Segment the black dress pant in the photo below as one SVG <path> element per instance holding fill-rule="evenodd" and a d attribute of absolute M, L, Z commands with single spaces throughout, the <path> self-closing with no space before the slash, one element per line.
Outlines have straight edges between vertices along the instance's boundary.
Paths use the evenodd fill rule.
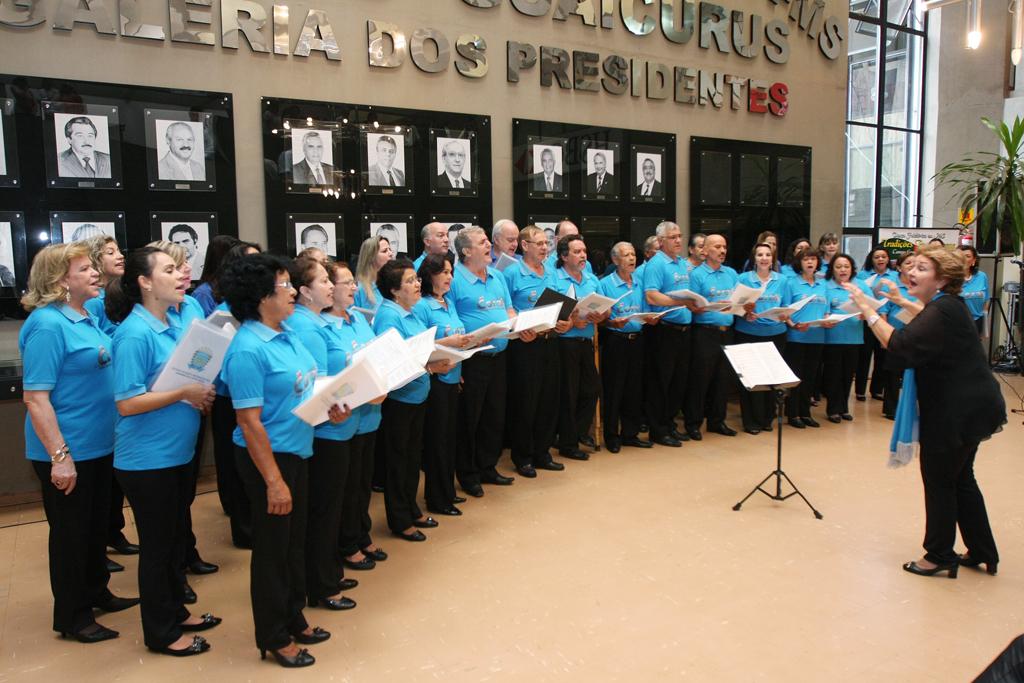
<path fill-rule="evenodd" d="M 559 340 L 552 334 L 527 343 L 517 340 L 511 341 L 508 348 L 508 372 L 512 380 L 508 386 L 510 423 L 506 431 L 510 434 L 511 458 L 515 466 L 540 465 L 551 461 L 550 447 L 554 442 L 557 430 L 561 383 Z"/>
<path fill-rule="evenodd" d="M 106 568 L 105 553 L 108 527 L 110 486 L 113 479 L 112 456 L 75 462 L 77 480 L 74 490 L 69 494 L 57 489 L 50 481 L 51 466 L 49 462 L 32 461 L 33 468 L 41 483 L 43 503 L 49 529 L 48 549 L 51 590 L 54 597 L 53 630 L 64 633 L 75 633 L 95 623 L 92 607 L 108 602 L 113 597 L 108 588 L 109 574 Z"/>
<path fill-rule="evenodd" d="M 144 644 L 151 649 L 164 649 L 182 636 L 180 624 L 191 615 L 184 604 L 184 583 L 182 573 L 186 546 L 188 501 L 192 487 L 191 462 L 179 466 L 148 470 L 114 470 L 132 508 L 139 537 L 140 548 L 138 578 Z"/>
<path fill-rule="evenodd" d="M 124 535 L 125 521 L 124 512 L 125 496 L 119 483 L 112 472 L 111 476 L 110 493 L 108 504 L 108 515 L 106 539 L 106 545 L 112 546 L 119 545 L 126 539 Z"/>
<path fill-rule="evenodd" d="M 308 506 L 308 469 L 306 460 L 294 454 L 277 452 L 273 455 L 284 482 L 289 488 L 292 500 L 292 511 L 286 515 L 272 515 L 268 513 L 266 482 L 253 462 L 247 450 L 236 446 L 236 466 L 244 484 L 251 503 L 252 535 L 252 549 L 250 565 L 250 591 L 257 648 L 276 651 L 291 644 L 291 636 L 305 630 L 308 626 L 302 611 L 305 605 L 305 542 Z"/>
<path fill-rule="evenodd" d="M 423 448 L 423 429 L 427 403 L 411 404 L 387 398 L 382 406 L 382 418 L 380 434 L 384 449 L 386 466 L 385 488 L 384 493 L 388 527 L 394 532 L 401 533 L 411 527 L 414 521 L 424 516 L 416 501 Z"/>
<path fill-rule="evenodd" d="M 562 386 L 558 414 L 558 430 L 557 445 L 560 450 L 573 450 L 578 448 L 580 438 L 588 435 L 592 424 L 600 392 L 600 381 L 595 364 L 593 341 L 589 338 L 569 338 L 563 337 L 558 340 L 559 344 Z"/>
<path fill-rule="evenodd" d="M 774 391 L 751 391 L 741 388 L 740 399 L 743 429 L 748 430 L 763 430 L 770 427 L 776 416 Z M 735 343 L 760 343 L 769 342 L 773 343 L 782 355 L 786 346 L 786 333 L 770 336 L 760 336 L 747 334 L 736 330 L 735 335 Z"/>
<path fill-rule="evenodd" d="M 339 581 L 342 577 L 342 565 L 337 543 L 350 457 L 349 442 L 315 438 L 313 448 L 313 456 L 307 461 L 308 473 L 308 508 L 306 542 L 306 594 L 313 601 L 338 594 Z"/>
<path fill-rule="evenodd" d="M 920 454 L 920 465 L 924 487 L 926 514 L 926 526 L 924 542 L 925 560 L 939 564 L 951 563 L 957 560 L 954 546 L 958 524 L 965 545 L 971 558 L 991 564 L 999 561 L 998 553 L 989 522 L 983 497 L 972 470 L 978 446 L 976 442 L 939 450 L 922 447 Z"/>
<path fill-rule="evenodd" d="M 493 475 L 501 454 L 506 402 L 506 354 L 501 352 L 493 355 L 477 354 L 462 363 L 463 385 L 458 407 L 459 421 L 456 469 L 459 482 L 464 488 L 479 485 L 483 474 Z"/>
<path fill-rule="evenodd" d="M 805 417 L 810 417 L 810 403 L 814 388 L 814 382 L 820 366 L 823 343 L 805 343 L 789 340 L 786 345 L 784 357 L 787 363 L 801 381 L 799 385 L 791 390 L 786 403 L 786 413 L 788 418 Z"/>
<path fill-rule="evenodd" d="M 445 383 L 436 376 L 430 376 L 431 387 L 426 404 L 425 423 L 424 427 L 422 464 L 425 478 L 424 490 L 426 505 L 430 510 L 438 510 L 448 508 L 456 496 L 454 480 L 457 436 L 458 401 L 459 385 Z"/>
<path fill-rule="evenodd" d="M 689 381 L 687 406 L 685 410 L 687 430 L 699 430 L 706 416 L 708 429 L 725 424 L 727 396 L 738 380 L 721 347 L 733 343 L 733 331 L 731 327 L 694 324 L 692 329 L 693 343 L 691 366 Z"/>
<path fill-rule="evenodd" d="M 896 412 L 900 393 L 902 388 L 903 370 L 899 370 L 885 369 L 885 375 L 886 379 L 884 393 L 882 413 L 887 416 L 894 416 Z"/>
<path fill-rule="evenodd" d="M 191 485 L 187 496 L 186 517 L 185 552 L 184 562 L 181 572 L 182 580 L 185 581 L 185 569 L 188 565 L 201 560 L 197 547 L 197 540 L 192 527 L 191 506 L 195 499 L 203 449 L 203 445 L 207 421 L 205 416 L 201 416 L 193 458 L 190 464 L 190 473 Z"/>
<path fill-rule="evenodd" d="M 219 497 L 223 510 L 229 516 L 232 542 L 236 547 L 251 548 L 251 518 L 250 503 L 235 464 L 235 446 L 232 440 L 234 430 L 237 425 L 235 412 L 230 397 L 217 395 L 214 401 L 211 413 L 211 427 Z"/>
<path fill-rule="evenodd" d="M 651 336 L 653 342 L 650 357 L 653 361 L 649 364 L 645 387 L 646 412 L 652 438 L 659 438 L 669 435 L 672 430 L 676 428 L 675 417 L 682 405 L 685 395 L 690 364 L 691 348 L 691 330 L 689 325 L 681 326 L 662 321 L 654 327 Z"/>
<path fill-rule="evenodd" d="M 614 332 L 609 330 L 603 335 L 601 344 L 602 412 L 604 438 L 606 443 L 627 438 L 636 438 L 643 420 L 642 399 L 643 393 L 644 339 L 641 332 L 631 333 Z"/>
<path fill-rule="evenodd" d="M 849 396 L 855 373 L 859 354 L 862 344 L 825 344 L 823 351 L 824 377 L 825 381 L 826 414 L 830 416 L 849 414 Z"/>
<path fill-rule="evenodd" d="M 373 544 L 370 534 L 372 523 L 369 511 L 377 431 L 355 435 L 350 442 L 349 468 L 343 500 L 338 545 L 342 557 L 348 557 Z"/>
<path fill-rule="evenodd" d="M 886 384 L 886 366 L 885 362 L 886 352 L 874 334 L 864 322 L 864 344 L 859 347 L 858 361 L 855 379 L 855 393 L 859 396 L 866 396 L 868 389 L 872 395 L 882 395 Z M 872 367 L 872 357 L 874 362 Z"/>

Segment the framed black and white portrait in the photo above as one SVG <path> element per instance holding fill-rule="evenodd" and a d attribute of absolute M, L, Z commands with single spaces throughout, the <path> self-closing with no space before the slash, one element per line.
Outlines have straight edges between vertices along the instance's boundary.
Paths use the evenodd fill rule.
<path fill-rule="evenodd" d="M 216 191 L 214 126 L 211 113 L 175 110 L 163 110 L 146 108 L 144 112 L 146 127 L 148 184 L 151 190 L 199 191 Z"/>
<path fill-rule="evenodd" d="M 344 228 L 344 217 L 340 214 L 288 214 L 286 218 L 287 231 L 286 235 L 288 248 L 291 254 L 297 255 L 306 249 L 313 248 L 319 249 L 329 256 L 336 258 L 340 255 L 345 253 Z"/>
<path fill-rule="evenodd" d="M 438 222 L 444 225 L 447 231 L 448 237 L 449 252 L 457 256 L 455 246 L 455 238 L 459 231 L 467 227 L 478 225 L 478 216 L 466 214 L 440 214 L 431 216 L 431 222 Z"/>
<path fill-rule="evenodd" d="M 388 240 L 395 255 L 409 254 L 409 236 L 410 230 L 414 224 L 414 216 L 406 214 L 364 214 L 362 217 L 364 237 L 382 237 Z"/>
<path fill-rule="evenodd" d="M 438 196 L 467 197 L 478 197 L 478 179 L 475 149 L 475 132 L 468 132 L 463 135 L 453 135 L 450 131 L 430 129 L 431 185 L 431 193 Z"/>
<path fill-rule="evenodd" d="M 27 277 L 26 242 L 24 214 L 20 212 L 0 212 L 0 297 L 12 297 L 17 296 L 18 291 L 24 288 Z"/>
<path fill-rule="evenodd" d="M 95 212 L 65 211 L 67 212 L 50 212 L 50 238 L 52 243 L 69 243 L 83 240 L 102 235 L 113 236 L 120 246 L 124 247 L 127 243 L 124 211 Z"/>
<path fill-rule="evenodd" d="M 340 147 L 335 145 L 335 124 L 303 121 L 287 121 L 290 138 L 290 162 L 284 166 L 285 173 L 286 191 L 294 193 L 320 193 L 326 188 L 336 188 L 340 186 L 341 172 Z"/>
<path fill-rule="evenodd" d="M 528 195 L 531 198 L 563 199 L 568 197 L 568 185 L 565 164 L 568 140 L 563 138 L 545 138 L 528 136 L 527 141 L 530 167 Z"/>
<path fill-rule="evenodd" d="M 375 128 L 368 126 L 361 131 L 361 142 L 363 157 L 363 193 L 388 195 L 413 194 L 411 131 L 401 126 Z"/>
<path fill-rule="evenodd" d="M 555 215 L 528 215 L 526 225 L 534 225 L 543 231 L 548 242 L 549 250 L 549 254 L 554 254 L 556 247 L 556 239 L 557 227 L 560 222 L 564 220 L 572 220 L 568 217 Z"/>
<path fill-rule="evenodd" d="M 619 143 L 603 142 L 599 143 L 588 140 L 584 140 L 581 145 L 584 155 L 585 163 L 582 186 L 583 190 L 582 197 L 587 200 L 618 200 L 620 196 L 618 165 L 621 159 L 620 154 L 620 147 Z"/>
<path fill-rule="evenodd" d="M 185 248 L 188 262 L 192 269 L 191 280 L 196 281 L 201 280 L 208 246 L 211 239 L 217 235 L 217 214 L 204 212 L 150 212 L 151 239 L 168 241 Z"/>
<path fill-rule="evenodd" d="M 0 98 L 0 187 L 20 187 L 21 183 L 17 153 L 17 143 L 14 116 L 14 99 Z"/>
<path fill-rule="evenodd" d="M 42 105 L 44 117 L 44 150 L 47 173 L 47 186 L 53 188 L 94 189 L 122 189 L 121 157 L 118 107 L 98 104 L 43 101 Z"/>
<path fill-rule="evenodd" d="M 666 150 L 662 147 L 644 146 L 632 145 L 633 167 L 632 188 L 631 197 L 633 201 L 656 203 L 664 203 L 666 199 L 666 188 L 664 184 L 664 161 L 666 157 Z"/>

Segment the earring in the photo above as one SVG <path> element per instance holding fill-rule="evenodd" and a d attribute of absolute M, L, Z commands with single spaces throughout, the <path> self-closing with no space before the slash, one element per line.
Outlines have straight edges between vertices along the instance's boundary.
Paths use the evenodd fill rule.
<path fill-rule="evenodd" d="M 66 292 L 65 293 L 65 301 L 69 304 L 71 300 L 70 291 L 69 287 L 65 287 Z"/>

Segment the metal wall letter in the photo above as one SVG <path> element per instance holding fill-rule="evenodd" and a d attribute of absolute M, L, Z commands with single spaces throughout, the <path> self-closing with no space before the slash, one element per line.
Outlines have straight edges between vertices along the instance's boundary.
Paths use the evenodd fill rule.
<path fill-rule="evenodd" d="M 261 31 L 267 22 L 267 13 L 265 7 L 250 0 L 221 0 L 221 12 L 222 46 L 226 48 L 238 49 L 239 34 L 243 34 L 251 49 L 255 52 L 266 53 L 270 51 L 265 38 Z"/>
<path fill-rule="evenodd" d="M 529 16 L 542 16 L 548 13 L 551 7 L 551 0 L 511 0 L 513 7 L 522 14 Z"/>
<path fill-rule="evenodd" d="M 715 72 L 704 71 L 703 69 L 699 71 L 699 104 L 706 105 L 709 101 L 715 108 L 721 108 L 724 103 L 724 94 L 725 80 L 723 75 Z"/>
<path fill-rule="evenodd" d="M 213 23 L 211 13 L 212 0 L 168 0 L 171 40 L 175 42 L 181 42 L 214 46 L 214 36 L 212 31 L 208 30 L 201 31 L 191 28 L 188 24 L 195 24 L 209 26 Z"/>
<path fill-rule="evenodd" d="M 644 36 L 653 32 L 655 28 L 655 20 L 647 14 L 639 21 L 636 16 L 635 0 L 620 0 L 620 12 L 623 23 L 629 31 L 635 35 Z M 638 0 L 644 5 L 649 5 L 653 4 L 654 0 Z"/>
<path fill-rule="evenodd" d="M 610 29 L 614 28 L 614 0 L 602 0 L 601 7 L 601 27 L 605 29 Z"/>
<path fill-rule="evenodd" d="M 329 19 L 325 11 L 312 9 L 308 12 L 293 52 L 294 56 L 308 56 L 312 50 L 322 51 L 329 60 L 341 61 L 340 49 L 337 42 Z"/>
<path fill-rule="evenodd" d="M 749 40 L 744 38 L 745 18 L 743 12 L 733 10 L 731 14 L 732 22 L 732 30 L 731 34 L 733 48 L 740 56 L 750 59 L 756 57 L 760 53 L 763 42 L 763 19 L 758 15 L 752 14 L 750 18 L 750 27 Z"/>
<path fill-rule="evenodd" d="M 637 98 L 641 96 L 645 71 L 645 61 L 635 58 L 630 60 L 630 95 Z"/>
<path fill-rule="evenodd" d="M 696 4 L 687 0 L 662 0 L 661 11 L 661 25 L 664 36 L 673 43 L 684 44 L 691 39 L 694 33 L 696 10 Z M 676 27 L 676 16 L 681 17 L 679 28 Z"/>
<path fill-rule="evenodd" d="M 696 68 L 674 67 L 675 84 L 674 101 L 683 104 L 696 104 L 697 81 L 698 73 Z"/>
<path fill-rule="evenodd" d="M 743 92 L 747 82 L 746 78 L 727 74 L 725 77 L 725 83 L 729 85 L 731 90 L 731 109 L 736 110 L 743 108 L 744 102 Z"/>
<path fill-rule="evenodd" d="M 573 51 L 574 88 L 577 90 L 596 92 L 600 89 L 597 79 L 599 72 L 597 66 L 599 58 L 599 54 L 594 52 L 578 51 Z"/>
<path fill-rule="evenodd" d="M 558 0 L 553 16 L 555 20 L 565 21 L 572 15 L 576 15 L 582 18 L 583 23 L 589 26 L 597 26 L 596 9 L 594 5 L 594 0 Z"/>
<path fill-rule="evenodd" d="M 629 65 L 626 59 L 618 55 L 610 55 L 603 61 L 603 69 L 606 75 L 602 80 L 602 85 L 606 92 L 616 95 L 624 94 L 628 88 L 629 78 L 628 73 Z"/>
<path fill-rule="evenodd" d="M 404 62 L 407 46 L 405 35 L 396 24 L 389 23 L 372 20 L 367 20 L 369 65 L 377 67 L 394 68 L 401 66 Z M 386 50 L 387 42 L 386 38 L 390 38 L 391 50 Z"/>
<path fill-rule="evenodd" d="M 784 64 L 788 62 L 790 51 L 787 37 L 790 32 L 788 25 L 781 20 L 772 20 L 765 26 L 765 36 L 767 43 L 764 47 L 764 51 L 767 58 L 772 62 L 778 64 Z"/>
<path fill-rule="evenodd" d="M 289 26 L 289 9 L 287 5 L 273 5 L 273 12 L 274 50 L 274 54 L 283 55 L 288 55 L 290 43 Z"/>
<path fill-rule="evenodd" d="M 501 0 L 463 0 L 468 5 L 474 7 L 487 9 L 496 7 L 501 4 Z"/>
<path fill-rule="evenodd" d="M 789 15 L 790 20 L 798 20 L 800 28 L 805 31 L 810 38 L 817 38 L 823 24 L 825 4 L 823 0 L 791 0 Z"/>
<path fill-rule="evenodd" d="M 700 5 L 700 20 L 701 26 L 699 43 L 701 48 L 708 49 L 712 38 L 718 51 L 724 53 L 729 52 L 728 29 L 728 15 L 721 5 L 703 2 Z"/>
<path fill-rule="evenodd" d="M 122 36 L 142 39 L 165 40 L 165 31 L 162 25 L 147 24 L 140 21 L 140 16 L 137 0 L 119 0 L 120 31 Z"/>
<path fill-rule="evenodd" d="M 488 73 L 489 67 L 486 56 L 487 44 L 483 37 L 473 34 L 465 34 L 458 37 L 456 41 L 456 51 L 458 55 L 455 59 L 455 67 L 461 75 L 471 78 L 482 78 Z"/>
<path fill-rule="evenodd" d="M 653 99 L 662 100 L 668 97 L 672 84 L 672 72 L 669 67 L 661 63 L 652 62 L 648 62 L 646 79 L 647 87 L 646 95 L 648 99 Z"/>
<path fill-rule="evenodd" d="M 434 29 L 426 28 L 414 30 L 410 42 L 410 53 L 414 64 L 421 70 L 428 73 L 438 73 L 447 70 L 451 57 L 451 48 L 450 43 L 444 34 Z M 436 49 L 436 59 L 425 50 L 426 42 L 432 42 Z"/>
<path fill-rule="evenodd" d="M 552 75 L 556 79 L 560 88 L 571 89 L 572 85 L 569 75 L 570 58 L 568 52 L 560 48 L 555 47 L 541 46 L 541 66 L 540 81 L 543 86 L 550 87 L 552 82 Z"/>
<path fill-rule="evenodd" d="M 835 16 L 831 16 L 825 21 L 824 29 L 819 36 L 819 48 L 826 57 L 831 60 L 835 60 L 839 55 L 842 41 L 846 39 L 845 28 L 845 22 L 840 22 Z"/>
<path fill-rule="evenodd" d="M 11 13 L 15 16 L 11 18 L 5 18 L 6 12 L 0 16 L 0 25 L 15 28 L 29 28 L 40 25 L 45 22 L 45 16 L 37 16 L 37 9 L 40 9 L 40 0 L 16 0 L 4 2 L 4 0 L 0 0 L 0 9 L 4 9 L 4 5 L 13 5 L 14 9 Z"/>
<path fill-rule="evenodd" d="M 91 23 L 99 34 L 116 35 L 115 29 L 111 14 L 106 5 L 105 0 L 60 0 L 56 10 L 53 29 L 72 30 L 74 23 Z M 85 4 L 84 8 L 79 6 Z"/>
<path fill-rule="evenodd" d="M 537 61 L 537 55 L 536 50 L 531 44 L 512 41 L 508 41 L 507 46 L 507 82 L 519 82 L 519 75 L 522 70 L 531 68 L 535 66 Z"/>

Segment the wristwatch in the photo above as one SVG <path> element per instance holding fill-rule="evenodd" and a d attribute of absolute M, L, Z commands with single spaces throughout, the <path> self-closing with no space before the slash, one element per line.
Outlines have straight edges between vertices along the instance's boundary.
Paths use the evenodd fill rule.
<path fill-rule="evenodd" d="M 65 443 L 51 455 L 50 456 L 51 464 L 58 464 L 63 462 L 70 457 L 71 453 L 66 443 Z"/>

